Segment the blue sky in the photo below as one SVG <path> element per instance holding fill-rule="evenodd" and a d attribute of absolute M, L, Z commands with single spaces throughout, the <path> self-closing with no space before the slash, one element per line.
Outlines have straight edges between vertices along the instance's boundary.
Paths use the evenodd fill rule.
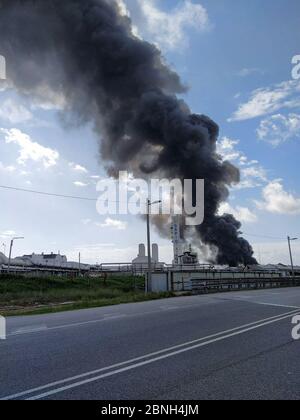
<path fill-rule="evenodd" d="M 222 211 L 232 211 L 243 223 L 243 231 L 254 246 L 257 258 L 263 263 L 288 263 L 286 235 L 300 236 L 299 144 L 300 140 L 300 81 L 292 79 L 292 57 L 300 54 L 299 36 L 300 20 L 300 0 L 193 0 L 122 0 L 124 13 L 130 14 L 137 34 L 159 46 L 169 64 L 179 73 L 190 90 L 184 97 L 194 112 L 207 114 L 219 124 L 221 129 L 219 145 L 220 152 L 240 167 L 242 175 L 241 186 L 233 189 L 230 201 L 222 205 Z M 36 104 L 29 98 L 24 99 L 0 80 L 0 185 L 96 198 L 96 177 L 104 175 L 103 165 L 99 157 L 97 140 L 90 127 L 73 127 L 62 121 L 58 111 L 63 104 L 57 97 L 53 103 Z M 79 201 L 1 190 L 0 242 L 8 244 L 10 235 L 22 235 L 26 240 L 16 243 L 15 254 L 59 251 L 74 260 L 80 250 L 85 262 L 127 262 L 136 256 L 138 242 L 145 242 L 145 227 L 143 221 L 133 217 L 99 217 L 93 202 Z M 153 239 L 161 244 L 161 259 L 170 263 L 172 256 L 171 242 L 153 234 Z M 300 245 L 294 243 L 295 261 L 300 265 Z"/>

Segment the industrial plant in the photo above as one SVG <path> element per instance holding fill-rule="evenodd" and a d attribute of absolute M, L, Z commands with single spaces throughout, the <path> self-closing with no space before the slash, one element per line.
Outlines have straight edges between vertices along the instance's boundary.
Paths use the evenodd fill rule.
<path fill-rule="evenodd" d="M 82 263 L 80 254 L 77 262 L 67 260 L 66 256 L 59 253 L 41 254 L 34 253 L 14 258 L 8 257 L 0 252 L 0 273 L 11 273 L 29 275 L 39 275 L 84 276 L 88 277 L 116 275 L 124 276 L 133 275 L 145 277 L 146 291 L 157 292 L 192 292 L 199 293 L 213 291 L 228 291 L 238 289 L 281 287 L 299 284 L 300 266 L 294 266 L 291 253 L 291 266 L 281 264 L 275 265 L 239 265 L 232 267 L 225 265 L 216 265 L 211 263 L 203 264 L 199 262 L 198 253 L 183 239 L 181 234 L 182 230 L 179 218 L 174 217 L 171 226 L 171 238 L 173 246 L 173 264 L 167 264 L 160 260 L 159 245 L 154 243 L 149 247 L 150 257 L 146 251 L 146 244 L 138 244 L 137 257 L 130 262 L 91 264 Z"/>

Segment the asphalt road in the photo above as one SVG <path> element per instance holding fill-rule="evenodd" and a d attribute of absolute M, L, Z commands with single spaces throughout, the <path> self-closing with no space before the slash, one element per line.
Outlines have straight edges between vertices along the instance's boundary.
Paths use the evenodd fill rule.
<path fill-rule="evenodd" d="M 269 399 L 300 399 L 300 342 L 292 339 L 292 319 L 295 314 L 300 314 L 300 288 L 296 289 L 270 290 L 187 297 L 41 316 L 11 318 L 7 320 L 8 339 L 0 342 L 0 399 L 127 400 L 138 400 Z"/>

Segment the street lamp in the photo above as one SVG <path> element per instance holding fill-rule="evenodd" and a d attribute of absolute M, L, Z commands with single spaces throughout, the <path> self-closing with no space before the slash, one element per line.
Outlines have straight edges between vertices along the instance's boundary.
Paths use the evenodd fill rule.
<path fill-rule="evenodd" d="M 8 273 L 10 272 L 11 258 L 13 245 L 15 240 L 21 240 L 25 238 L 23 237 L 15 237 L 13 238 L 12 239 L 10 245 L 9 259 L 8 266 Z"/>
<path fill-rule="evenodd" d="M 149 290 L 149 287 L 151 287 L 152 281 L 152 266 L 151 249 L 151 245 L 150 226 L 150 218 L 151 206 L 156 204 L 160 204 L 162 201 L 160 200 L 152 202 L 148 198 L 147 203 L 147 237 L 148 257 L 148 276 L 145 289 L 146 289 L 146 294 Z"/>
<path fill-rule="evenodd" d="M 295 275 L 293 259 L 292 253 L 291 242 L 294 241 L 298 240 L 298 238 L 291 238 L 289 235 L 288 237 L 288 241 L 289 249 L 291 264 L 293 280 L 295 280 Z"/>

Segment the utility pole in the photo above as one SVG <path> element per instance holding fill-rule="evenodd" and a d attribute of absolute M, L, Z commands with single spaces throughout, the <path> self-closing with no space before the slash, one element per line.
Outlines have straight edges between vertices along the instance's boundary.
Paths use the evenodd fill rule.
<path fill-rule="evenodd" d="M 79 277 L 81 274 L 81 254 L 79 251 Z"/>
<path fill-rule="evenodd" d="M 151 203 L 149 199 L 147 201 L 147 236 L 148 262 L 148 274 L 146 282 L 146 293 L 148 293 L 151 286 L 152 278 L 152 267 L 151 250 L 151 246 L 150 227 L 150 215 Z"/>
<path fill-rule="evenodd" d="M 20 240 L 25 238 L 23 237 L 14 237 L 16 238 L 12 238 L 10 245 L 9 259 L 8 266 L 8 273 L 10 273 L 11 260 L 13 245 L 15 240 Z"/>
<path fill-rule="evenodd" d="M 150 220 L 151 206 L 155 204 L 160 204 L 162 200 L 151 202 L 149 198 L 147 201 L 147 238 L 148 258 L 148 272 L 145 289 L 145 292 L 148 293 L 150 288 L 152 284 L 152 266 L 151 249 L 151 245 L 150 224 Z"/>
<path fill-rule="evenodd" d="M 292 241 L 295 241 L 299 239 L 297 238 L 291 238 L 289 235 L 288 237 L 288 242 L 290 257 L 292 272 L 292 276 L 294 281 L 295 279 L 295 273 L 293 259 L 291 244 Z"/>

